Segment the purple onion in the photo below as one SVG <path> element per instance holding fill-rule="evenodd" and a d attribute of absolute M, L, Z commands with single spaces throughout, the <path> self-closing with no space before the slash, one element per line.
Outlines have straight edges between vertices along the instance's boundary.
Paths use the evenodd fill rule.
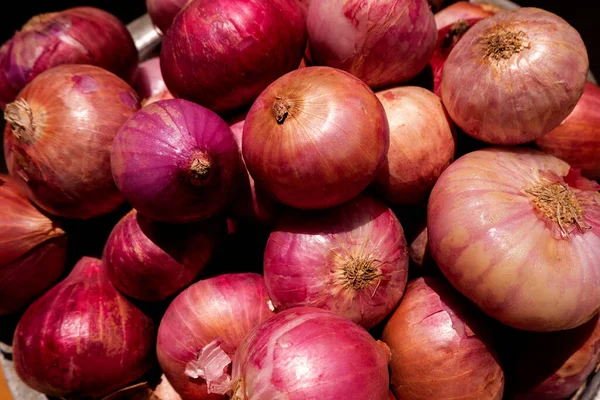
<path fill-rule="evenodd" d="M 141 104 L 143 106 L 150 104 L 159 100 L 172 99 L 173 97 L 166 86 L 160 68 L 160 59 L 157 57 L 153 57 L 141 63 L 137 71 L 133 82 L 133 86 L 142 99 Z"/>
<path fill-rule="evenodd" d="M 167 32 L 177 14 L 190 0 L 146 0 L 146 7 L 151 19 L 154 24 L 163 34 Z"/>

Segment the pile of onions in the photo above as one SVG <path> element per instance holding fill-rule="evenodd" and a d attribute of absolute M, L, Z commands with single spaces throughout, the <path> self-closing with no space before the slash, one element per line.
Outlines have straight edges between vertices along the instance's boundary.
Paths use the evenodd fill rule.
<path fill-rule="evenodd" d="M 145 61 L 140 64 L 135 76 L 133 86 L 142 99 L 141 104 L 143 107 L 159 100 L 172 99 L 173 97 L 167 88 L 161 73 L 160 64 L 160 59 L 157 57 L 153 57 Z"/>
<path fill-rule="evenodd" d="M 408 81 L 426 67 L 433 52 L 436 40 L 436 27 L 434 18 L 427 0 L 379 1 L 380 0 L 314 1 L 309 8 L 307 19 L 307 27 L 312 61 L 317 65 L 325 65 L 344 70 L 356 76 L 373 88 L 379 88 Z"/>
<path fill-rule="evenodd" d="M 386 159 L 374 183 L 385 200 L 391 204 L 417 204 L 425 200 L 431 189 L 442 172 L 453 160 L 456 146 L 453 126 L 447 115 L 440 98 L 428 90 L 418 87 L 398 87 L 376 93 L 386 112 L 390 133 L 390 144 Z"/>
<path fill-rule="evenodd" d="M 175 17 L 179 12 L 190 0 L 146 0 L 146 5 L 147 11 L 154 25 L 164 34 L 172 24 Z"/>
<path fill-rule="evenodd" d="M 501 10 L 491 8 L 489 4 L 483 3 L 473 3 L 466 1 L 459 1 L 445 8 L 434 15 L 436 25 L 439 33 L 440 30 L 461 20 L 477 19 L 481 19 L 489 17 Z"/>
<path fill-rule="evenodd" d="M 578 32 L 565 21 L 556 15 L 537 8 L 522 8 L 517 10 L 502 12 L 481 21 L 468 31 L 452 50 L 444 66 L 442 85 L 442 98 L 450 116 L 466 133 L 480 140 L 493 144 L 514 145 L 523 143 L 539 138 L 559 125 L 573 109 L 582 95 L 589 65 L 586 48 Z"/>
<path fill-rule="evenodd" d="M 11 178 L 5 175 L 0 175 L 0 248 L 0 315 L 8 314 L 21 309 L 42 293 L 61 276 L 65 265 L 66 247 L 66 236 L 63 230 L 31 204 L 27 198 L 18 188 Z"/>
<path fill-rule="evenodd" d="M 209 218 L 223 210 L 229 203 L 237 186 L 240 167 L 238 148 L 227 124 L 215 113 L 201 106 L 182 99 L 171 99 L 154 102 L 140 110 L 123 125 L 115 138 L 112 149 L 111 162 L 115 182 L 119 189 L 138 212 L 158 221 L 177 223 L 193 222 Z"/>
<path fill-rule="evenodd" d="M 86 219 L 106 214 L 114 210 L 124 201 L 114 182 L 109 161 L 112 142 L 122 124 L 139 109 L 138 95 L 127 83 L 112 73 L 96 66 L 72 64 L 55 67 L 39 75 L 23 89 L 16 101 L 7 105 L 4 116 L 7 122 L 4 137 L 4 152 L 9 171 L 26 195 L 40 207 L 50 213 L 64 217 Z"/>
<path fill-rule="evenodd" d="M 95 397 L 107 394 L 142 376 L 152 367 L 154 360 L 155 326 L 151 320 L 117 291 L 106 277 L 100 260 L 84 257 L 75 266 L 69 276 L 33 303 L 24 314 L 16 329 L 13 342 L 13 359 L 16 372 L 27 385 L 38 391 L 51 396 L 62 397 Z"/>
<path fill-rule="evenodd" d="M 310 307 L 298 307 L 281 312 L 262 324 L 245 337 L 234 357 L 233 370 L 233 399 L 240 400 L 275 399 L 297 400 L 306 399 L 335 400 L 346 397 L 364 400 L 387 400 L 389 395 L 389 376 L 388 372 L 389 350 L 385 344 L 376 341 L 366 330 L 350 321 L 329 311 Z"/>
<path fill-rule="evenodd" d="M 382 339 L 391 349 L 391 384 L 394 392 L 401 400 L 436 399 L 500 400 L 503 394 L 504 384 L 504 374 L 490 345 L 489 333 L 486 329 L 484 315 L 469 303 L 446 282 L 439 278 L 428 277 L 415 279 L 409 283 L 402 301 L 384 328 Z"/>
<path fill-rule="evenodd" d="M 32 18 L 8 41 L 0 49 L 0 106 L 3 110 L 6 104 L 14 101 L 23 87 L 41 73 L 53 67 L 64 64 L 92 64 L 112 72 L 129 82 L 138 63 L 138 54 L 132 38 L 125 26 L 118 18 L 100 9 L 89 7 L 77 7 L 62 11 L 38 15 Z"/>
<path fill-rule="evenodd" d="M 209 394 L 227 390 L 231 382 L 228 374 L 224 374 L 224 369 L 231 363 L 231 359 L 239 344 L 249 331 L 273 315 L 271 303 L 267 294 L 262 276 L 252 273 L 226 274 L 197 282 L 178 295 L 168 308 L 161 321 L 158 333 L 157 354 L 160 365 L 170 383 L 183 399 L 192 400 L 219 399 L 223 397 Z"/>
<path fill-rule="evenodd" d="M 187 99 L 220 113 L 233 110 L 250 103 L 272 82 L 282 75 L 297 68 L 305 51 L 306 37 L 305 22 L 297 0 L 219 0 L 196 0 L 188 5 L 175 19 L 172 26 L 165 35 L 161 51 L 161 66 L 166 84 L 171 92 L 177 97 Z"/>
<path fill-rule="evenodd" d="M 432 191 L 428 206 L 428 229 L 430 250 L 439 267 L 454 286 L 492 317 L 514 328 L 536 331 L 551 331 L 573 328 L 588 321 L 600 308 L 600 185 L 583 178 L 566 163 L 557 158 L 529 149 L 507 149 L 492 148 L 473 152 L 461 157 L 445 170 Z"/>
<path fill-rule="evenodd" d="M 380 322 L 392 311 L 402 296 L 407 280 L 408 261 L 407 246 L 402 227 L 391 209 L 375 198 L 364 194 L 337 207 L 321 211 L 289 211 L 279 220 L 269 238 L 264 255 L 264 275 L 268 292 L 277 310 L 301 306 L 317 307 L 333 311 L 368 329 Z"/>
<path fill-rule="evenodd" d="M 372 182 L 384 160 L 389 147 L 389 129 L 384 109 L 377 97 L 366 84 L 348 73 L 330 67 L 308 67 L 288 73 L 269 86 L 255 101 L 247 115 L 243 133 L 242 149 L 247 168 L 257 184 L 284 204 L 301 209 L 314 209 L 334 207 L 358 195 Z"/>

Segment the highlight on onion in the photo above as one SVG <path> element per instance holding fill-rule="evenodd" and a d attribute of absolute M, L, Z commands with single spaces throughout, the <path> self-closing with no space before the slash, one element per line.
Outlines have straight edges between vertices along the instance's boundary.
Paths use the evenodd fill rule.
<path fill-rule="evenodd" d="M 358 195 L 372 182 L 383 162 L 389 146 L 389 129 L 384 109 L 377 97 L 365 83 L 343 71 L 327 67 L 308 67 L 288 73 L 269 86 L 255 101 L 247 115 L 243 133 L 242 150 L 246 166 L 257 184 L 282 203 L 299 209 L 320 209 L 338 205 Z"/>
<path fill-rule="evenodd" d="M 501 400 L 504 388 L 504 375 L 496 356 L 491 347 L 489 326 L 487 328 L 485 317 L 442 278 L 427 277 L 413 280 L 408 285 L 402 301 L 384 328 L 382 339 L 391 349 L 391 384 L 394 392 L 399 399 L 407 400 L 420 399 L 438 399 Z"/>
<path fill-rule="evenodd" d="M 21 91 L 17 100 L 7 105 L 4 116 L 7 122 L 4 134 L 4 151 L 8 169 L 19 186 L 34 203 L 51 214 L 69 218 L 87 219 L 110 213 L 123 203 L 123 197 L 117 189 L 113 180 L 109 160 L 112 142 L 122 124 L 139 109 L 139 102 L 136 92 L 124 81 L 108 71 L 95 66 L 74 64 L 55 67 L 40 74 Z"/>
<path fill-rule="evenodd" d="M 529 142 L 544 135 L 556 127 L 570 114 L 583 92 L 589 66 L 586 48 L 578 32 L 561 18 L 549 12 L 535 8 L 521 8 L 516 10 L 502 12 L 481 21 L 469 30 L 452 50 L 444 66 L 442 82 L 442 97 L 449 114 L 457 125 L 474 138 L 493 144 L 514 145 Z"/>
<path fill-rule="evenodd" d="M 600 185 L 584 178 L 561 159 L 530 149 L 510 149 L 490 148 L 469 153 L 453 163 L 445 170 L 432 191 L 428 206 L 428 230 L 430 250 L 440 269 L 457 289 L 492 317 L 514 328 L 535 331 L 552 331 L 574 328 L 588 321 L 600 308 Z"/>
<path fill-rule="evenodd" d="M 166 33 L 169 28 L 172 24 L 175 17 L 184 6 L 192 0 L 146 0 L 146 7 L 149 15 L 154 25 L 159 28 L 162 34 Z"/>
<path fill-rule="evenodd" d="M 173 97 L 167 88 L 161 73 L 160 64 L 160 59 L 157 57 L 153 57 L 141 63 L 140 64 L 136 72 L 133 83 L 133 87 L 137 92 L 142 100 L 141 103 L 142 107 L 157 101 L 160 100 L 172 99 Z"/>
<path fill-rule="evenodd" d="M 154 364 L 155 327 L 151 319 L 144 314 L 115 289 L 104 274 L 101 260 L 84 257 L 75 266 L 69 276 L 33 303 L 27 310 L 17 325 L 13 342 L 13 359 L 15 370 L 22 381 L 32 388 L 47 395 L 59 397 L 95 397 L 110 393 L 143 376 Z"/>
<path fill-rule="evenodd" d="M 488 8 L 490 4 L 465 1 L 459 1 L 446 7 L 434 14 L 435 23 L 439 33 L 440 30 L 461 20 L 477 19 L 481 19 L 489 17 L 495 14 L 494 10 Z"/>
<path fill-rule="evenodd" d="M 309 8 L 307 19 L 307 26 L 311 58 L 315 65 L 324 65 L 344 70 L 356 76 L 373 88 L 379 88 L 408 81 L 426 67 L 433 52 L 436 40 L 436 26 L 430 7 L 426 0 L 381 1 L 375 0 L 313 0 Z"/>

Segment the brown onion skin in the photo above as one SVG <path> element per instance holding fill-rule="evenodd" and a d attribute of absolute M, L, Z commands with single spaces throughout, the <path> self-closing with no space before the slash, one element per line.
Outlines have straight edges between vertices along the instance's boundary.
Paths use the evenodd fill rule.
<path fill-rule="evenodd" d="M 126 82 L 106 70 L 90 65 L 61 65 L 41 74 L 24 88 L 18 97 L 26 102 L 32 113 L 34 129 L 26 116 L 21 115 L 18 123 L 24 123 L 27 129 L 24 135 L 15 130 L 11 123 L 7 123 L 4 134 L 4 146 L 5 158 L 11 175 L 31 200 L 37 205 L 51 214 L 69 218 L 86 219 L 103 215 L 115 210 L 124 200 L 114 183 L 110 163 L 110 153 L 113 139 L 121 126 L 139 107 L 138 95 Z M 5 119 L 9 118 L 6 110 Z"/>
<path fill-rule="evenodd" d="M 494 13 L 482 4 L 465 1 L 460 1 L 446 7 L 435 14 L 434 16 L 438 32 L 443 28 L 460 20 L 477 19 L 483 19 L 492 16 Z"/>
<path fill-rule="evenodd" d="M 152 367 L 154 360 L 155 327 L 151 319 L 144 314 L 115 289 L 104 274 L 101 260 L 84 257 L 75 266 L 69 276 L 32 304 L 24 314 L 16 329 L 13 342 L 13 359 L 16 372 L 27 385 L 44 394 L 60 397 L 95 397 L 109 393 L 140 377 Z"/>
<path fill-rule="evenodd" d="M 468 302 L 445 281 L 439 278 L 428 277 L 415 279 L 409 283 L 402 301 L 384 328 L 382 339 L 391 349 L 391 385 L 397 397 L 404 400 L 425 399 L 451 399 L 458 398 L 471 400 L 500 400 L 503 394 L 504 384 L 504 376 L 495 354 L 489 346 L 484 316 Z"/>

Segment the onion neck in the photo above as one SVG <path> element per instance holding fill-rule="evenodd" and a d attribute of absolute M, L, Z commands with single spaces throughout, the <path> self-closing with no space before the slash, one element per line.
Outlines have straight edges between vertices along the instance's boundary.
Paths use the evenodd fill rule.
<path fill-rule="evenodd" d="M 34 117 L 31 107 L 25 100 L 21 98 L 11 103 L 7 104 L 4 114 L 5 120 L 11 125 L 12 131 L 17 140 L 27 145 L 33 144 L 40 137 L 38 125 Z"/>
<path fill-rule="evenodd" d="M 376 263 L 380 262 L 373 258 L 361 256 L 354 257 L 350 256 L 348 260 L 342 264 L 336 274 L 339 283 L 345 288 L 357 291 L 363 290 L 368 287 L 382 275 Z"/>
<path fill-rule="evenodd" d="M 509 59 L 515 54 L 519 53 L 530 47 L 530 44 L 527 36 L 525 32 L 507 28 L 499 28 L 484 36 L 484 45 L 486 56 L 497 61 Z"/>
<path fill-rule="evenodd" d="M 288 98 L 281 96 L 277 96 L 274 101 L 272 107 L 272 113 L 275 118 L 276 122 L 281 126 L 285 121 L 289 115 L 293 106 L 293 102 Z"/>
<path fill-rule="evenodd" d="M 207 153 L 203 151 L 197 151 L 189 158 L 185 172 L 186 177 L 191 184 L 195 186 L 204 186 L 208 184 L 216 173 L 216 166 L 211 156 Z"/>

